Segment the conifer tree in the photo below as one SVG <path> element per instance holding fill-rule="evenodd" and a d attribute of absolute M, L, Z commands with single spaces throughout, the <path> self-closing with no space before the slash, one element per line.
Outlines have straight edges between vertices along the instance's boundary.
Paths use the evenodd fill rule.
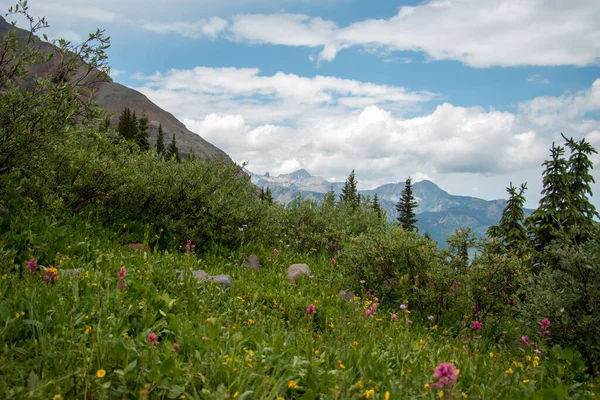
<path fill-rule="evenodd" d="M 126 139 L 132 139 L 131 132 L 131 125 L 132 121 L 131 110 L 126 107 L 123 111 L 119 117 L 118 129 L 117 129 L 121 136 L 122 136 Z"/>
<path fill-rule="evenodd" d="M 164 157 L 165 153 L 164 134 L 162 126 L 162 124 L 159 124 L 158 133 L 156 144 L 156 152 Z"/>
<path fill-rule="evenodd" d="M 272 192 L 270 188 L 271 187 L 267 187 L 265 191 L 264 197 L 264 201 L 268 204 L 272 204 L 273 203 L 273 199 Z"/>
<path fill-rule="evenodd" d="M 180 161 L 180 157 L 175 136 L 176 135 L 172 135 L 172 140 L 166 151 L 166 159 L 169 160 L 173 158 L 178 162 Z"/>
<path fill-rule="evenodd" d="M 383 213 L 382 212 L 381 205 L 379 204 L 378 195 L 379 194 L 375 193 L 373 198 L 373 202 L 372 206 L 373 210 L 377 213 L 379 219 L 380 218 L 381 218 Z"/>
<path fill-rule="evenodd" d="M 131 140 L 136 140 L 138 135 L 139 130 L 138 127 L 138 119 L 137 119 L 135 111 L 133 111 L 131 122 L 131 134 L 130 132 L 131 137 L 127 138 Z"/>
<path fill-rule="evenodd" d="M 345 203 L 351 207 L 354 211 L 359 206 L 360 202 L 360 197 L 358 193 L 357 186 L 357 182 L 355 178 L 355 172 L 353 169 L 351 173 L 347 179 L 340 195 L 340 201 Z"/>
<path fill-rule="evenodd" d="M 331 188 L 326 194 L 323 200 L 322 206 L 323 205 L 324 207 L 328 207 L 332 208 L 335 207 L 335 194 L 333 188 Z"/>
<path fill-rule="evenodd" d="M 488 230 L 488 235 L 492 237 L 496 237 L 502 240 L 503 245 L 510 251 L 514 251 L 523 246 L 527 241 L 527 236 L 525 228 L 523 224 L 524 218 L 524 213 L 523 208 L 525 201 L 524 193 L 526 189 L 526 183 L 521 185 L 518 190 L 511 184 L 506 189 L 509 194 L 509 198 L 505 206 L 498 226 L 491 226 Z"/>
<path fill-rule="evenodd" d="M 148 119 L 145 115 L 138 120 L 138 129 L 136 139 L 138 145 L 142 151 L 146 151 L 150 148 L 150 144 L 148 138 Z"/>
<path fill-rule="evenodd" d="M 416 223 L 417 221 L 415 211 L 414 211 L 417 206 L 417 203 L 414 198 L 412 188 L 411 178 L 409 177 L 405 182 L 405 187 L 402 192 L 399 201 L 396 205 L 396 208 L 398 212 L 398 216 L 397 219 L 400 224 L 405 230 L 414 231 L 416 230 Z"/>

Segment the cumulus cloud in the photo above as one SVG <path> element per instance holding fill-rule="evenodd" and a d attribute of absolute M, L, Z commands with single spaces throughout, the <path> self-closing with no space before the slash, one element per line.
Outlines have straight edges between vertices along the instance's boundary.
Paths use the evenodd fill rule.
<path fill-rule="evenodd" d="M 427 1 L 416 6 L 402 6 L 396 15 L 388 19 L 371 19 L 356 22 L 345 27 L 338 27 L 334 22 L 296 14 L 248 14 L 236 16 L 230 29 L 237 41 L 322 48 L 319 61 L 332 61 L 340 50 L 352 46 L 379 48 L 386 52 L 399 51 L 410 51 L 423 52 L 432 60 L 456 60 L 475 67 L 535 65 L 542 66 L 569 65 L 586 66 L 600 63 L 600 2 L 581 0 L 562 2 L 543 0 L 518 1 L 510 0 L 456 0 L 452 1 Z"/>
<path fill-rule="evenodd" d="M 143 24 L 142 28 L 146 30 L 162 34 L 174 33 L 182 36 L 196 39 L 203 37 L 216 38 L 220 32 L 224 30 L 227 25 L 227 21 L 219 17 L 213 17 L 209 19 L 203 19 L 195 22 L 183 21 L 178 21 L 170 23 L 159 23 L 161 24 L 149 23 Z"/>
<path fill-rule="evenodd" d="M 526 80 L 530 83 L 546 85 L 550 83 L 550 80 L 546 78 L 545 78 L 539 74 L 535 74 L 531 76 Z"/>

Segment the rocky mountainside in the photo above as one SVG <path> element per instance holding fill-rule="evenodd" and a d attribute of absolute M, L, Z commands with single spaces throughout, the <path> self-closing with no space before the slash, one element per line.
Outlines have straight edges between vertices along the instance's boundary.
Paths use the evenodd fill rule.
<path fill-rule="evenodd" d="M 139 117 L 145 114 L 149 121 L 149 139 L 153 146 L 157 137 L 159 123 L 163 126 L 165 146 L 169 144 L 173 135 L 175 136 L 180 154 L 185 157 L 192 153 L 199 158 L 205 160 L 223 160 L 231 162 L 230 156 L 198 135 L 188 130 L 185 125 L 170 113 L 160 108 L 141 93 L 137 91 L 117 83 L 109 79 L 97 79 L 101 71 L 95 71 L 84 80 L 95 90 L 95 101 L 112 115 L 111 124 L 115 129 L 118 124 L 118 118 L 124 108 L 129 107 Z M 32 66 L 28 72 L 33 76 L 47 77 L 56 73 L 57 63 L 57 56 L 48 63 Z M 27 40 L 28 32 L 19 28 L 15 28 L 0 15 L 0 35 L 6 34 L 9 30 L 17 29 L 18 37 L 22 40 Z M 52 44 L 38 40 L 38 44 L 43 51 L 50 52 L 58 51 Z M 86 69 L 82 61 L 81 74 Z M 76 75 L 73 79 L 77 79 Z"/>
<path fill-rule="evenodd" d="M 450 235 L 454 233 L 456 229 L 463 227 L 471 227 L 478 236 L 483 237 L 489 226 L 497 224 L 501 216 L 506 201 L 502 199 L 490 201 L 472 197 L 451 195 L 430 181 L 425 180 L 413 184 L 413 192 L 418 205 L 417 210 L 418 226 L 421 233 L 428 232 L 433 239 L 443 246 Z M 334 190 L 335 194 L 340 195 L 344 182 L 330 182 L 320 177 L 313 176 L 304 169 L 275 177 L 268 174 L 259 175 L 246 171 L 251 177 L 253 183 L 260 187 L 269 187 L 272 191 L 275 201 L 286 204 L 292 201 L 300 192 L 304 198 L 313 199 L 320 201 L 329 190 Z M 372 198 L 376 192 L 389 221 L 395 220 L 397 216 L 395 206 L 405 185 L 404 182 L 383 185 L 371 190 L 359 191 L 366 198 Z M 532 210 L 525 210 L 527 216 Z"/>

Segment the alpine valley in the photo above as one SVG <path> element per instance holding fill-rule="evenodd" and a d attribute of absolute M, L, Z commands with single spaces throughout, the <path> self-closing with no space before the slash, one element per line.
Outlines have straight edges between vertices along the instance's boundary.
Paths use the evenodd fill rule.
<path fill-rule="evenodd" d="M 483 237 L 490 226 L 498 224 L 504 207 L 506 203 L 505 199 L 488 200 L 467 196 L 452 195 L 445 191 L 429 180 L 424 180 L 413 184 L 414 195 L 418 205 L 416 211 L 418 220 L 417 225 L 421 234 L 429 233 L 430 237 L 441 247 L 446 246 L 446 239 L 458 229 L 470 227 L 478 237 Z M 290 203 L 294 198 L 301 195 L 305 199 L 313 199 L 318 202 L 322 200 L 328 191 L 333 190 L 338 199 L 345 182 L 331 182 L 321 177 L 313 176 L 304 168 L 290 173 L 272 177 L 268 172 L 262 175 L 245 170 L 251 177 L 252 182 L 260 188 L 270 188 L 274 201 L 286 205 Z M 388 221 L 394 221 L 397 217 L 396 205 L 405 186 L 404 182 L 385 184 L 374 189 L 359 191 L 364 201 L 371 201 L 376 193 L 381 206 L 385 211 Z M 534 210 L 524 209 L 525 215 L 528 216 Z"/>

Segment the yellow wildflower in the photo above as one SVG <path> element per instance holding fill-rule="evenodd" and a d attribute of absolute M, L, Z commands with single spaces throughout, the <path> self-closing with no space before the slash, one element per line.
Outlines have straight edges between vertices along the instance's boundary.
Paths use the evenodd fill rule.
<path fill-rule="evenodd" d="M 315 356 L 316 355 L 319 355 L 319 350 L 318 349 L 314 351 Z"/>
<path fill-rule="evenodd" d="M 86 335 L 91 333 L 92 331 L 92 330 L 91 326 L 87 325 L 86 325 L 85 329 L 85 333 Z"/>
<path fill-rule="evenodd" d="M 59 394 L 57 394 L 53 396 L 52 400 L 61 400 L 62 398 L 63 397 Z"/>
<path fill-rule="evenodd" d="M 250 357 L 252 357 L 254 354 L 252 350 L 248 350 L 247 352 Z"/>
<path fill-rule="evenodd" d="M 250 325 L 254 325 L 255 323 L 256 322 L 252 319 L 250 319 L 246 322 Z"/>
<path fill-rule="evenodd" d="M 424 383 L 424 388 L 425 390 L 429 389 L 430 385 L 426 383 L 425 385 Z"/>
<path fill-rule="evenodd" d="M 234 399 L 238 398 L 239 394 L 240 393 L 236 391 L 233 396 L 233 400 Z"/>
<path fill-rule="evenodd" d="M 357 389 L 362 389 L 363 385 L 363 381 L 361 380 L 359 380 L 356 385 L 359 388 Z"/>
<path fill-rule="evenodd" d="M 437 330 L 438 329 L 438 325 L 434 325 L 431 329 L 433 330 Z"/>
<path fill-rule="evenodd" d="M 466 393 L 462 392 L 461 393 L 461 397 L 466 399 L 467 397 Z"/>
<path fill-rule="evenodd" d="M 507 369 L 505 372 L 508 376 L 509 375 L 513 373 L 513 372 L 512 368 Z"/>
<path fill-rule="evenodd" d="M 539 364 L 539 360 L 540 360 L 538 356 L 535 356 L 533 362 L 533 366 L 538 366 Z"/>
<path fill-rule="evenodd" d="M 525 379 L 524 381 L 523 379 L 523 383 L 528 383 L 531 381 L 529 379 Z"/>
<path fill-rule="evenodd" d="M 524 365 L 520 362 L 514 361 L 513 364 L 516 368 L 522 368 L 523 366 Z"/>
<path fill-rule="evenodd" d="M 385 400 L 389 400 L 390 398 L 390 392 L 385 392 L 384 397 Z"/>
<path fill-rule="evenodd" d="M 375 391 L 374 389 L 370 389 L 365 391 L 365 398 L 369 399 L 373 394 L 374 396 Z"/>
<path fill-rule="evenodd" d="M 99 369 L 96 373 L 97 378 L 102 378 L 106 375 L 106 371 L 103 369 Z"/>
<path fill-rule="evenodd" d="M 494 357 L 494 353 L 492 351 L 491 353 L 490 351 L 489 356 L 493 358 Z"/>
<path fill-rule="evenodd" d="M 288 388 L 289 388 L 293 389 L 298 387 L 298 383 L 293 380 L 290 380 L 288 383 Z"/>
<path fill-rule="evenodd" d="M 438 396 L 440 399 L 444 397 L 444 391 L 439 391 Z"/>
<path fill-rule="evenodd" d="M 345 369 L 345 367 L 342 363 L 341 360 L 338 360 L 337 364 L 340 369 Z"/>

